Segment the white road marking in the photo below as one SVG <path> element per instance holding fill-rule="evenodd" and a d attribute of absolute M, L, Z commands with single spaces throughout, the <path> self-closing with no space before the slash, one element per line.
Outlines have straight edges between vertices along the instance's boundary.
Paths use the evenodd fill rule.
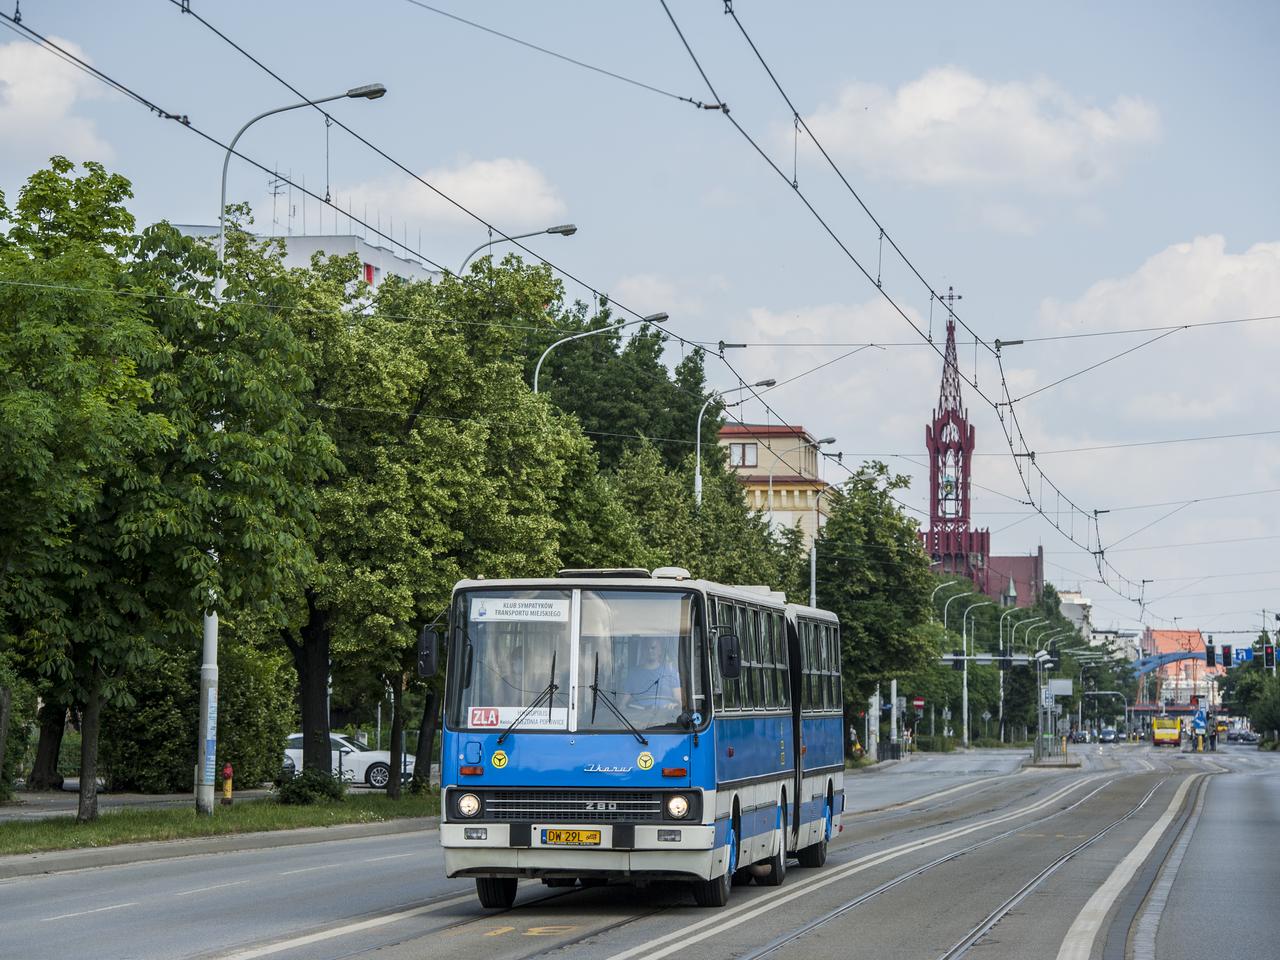
<path fill-rule="evenodd" d="M 912 842 L 861 857 L 840 868 L 790 887 L 785 895 L 771 897 L 762 903 L 758 900 L 719 911 L 716 916 L 692 924 L 611 956 L 608 960 L 628 960 L 641 955 L 650 960 L 657 960 L 782 906 L 813 891 L 899 857 L 1028 815 L 1054 803 L 1061 797 L 1103 777 L 1094 775 L 1062 788 L 1045 798 L 1018 810 L 979 823 L 953 829 L 928 839 Z M 670 944 L 663 949 L 653 950 L 663 944 Z"/>
<path fill-rule="evenodd" d="M 44 918 L 38 922 L 47 922 L 115 910 L 137 905 L 139 902 L 129 902 L 105 907 Z"/>
<path fill-rule="evenodd" d="M 296 869 L 280 873 L 280 876 L 285 876 L 327 869 L 335 866 L 331 864 L 324 864 L 322 865 Z"/>
<path fill-rule="evenodd" d="M 474 900 L 474 893 L 469 893 L 420 907 L 375 917 L 284 940 L 223 955 L 219 960 L 251 960 L 365 930 L 428 914 L 458 903 Z"/>
<path fill-rule="evenodd" d="M 251 882 L 249 879 L 242 879 L 203 887 L 177 893 L 172 896 L 183 897 L 206 892 L 212 890 L 238 885 Z"/>
<path fill-rule="evenodd" d="M 418 854 L 413 852 L 394 855 L 390 855 L 372 858 L 368 858 L 362 861 L 366 863 L 371 863 L 414 856 L 418 856 Z"/>
<path fill-rule="evenodd" d="M 1068 931 L 1057 955 L 1057 960 L 1089 960 L 1093 945 L 1110 909 L 1175 817 L 1190 786 L 1204 775 L 1196 774 L 1183 781 L 1166 809 L 1136 845 L 1088 901 Z"/>
<path fill-rule="evenodd" d="M 1165 865 L 1161 868 L 1159 878 L 1151 891 L 1139 917 L 1133 941 L 1133 960 L 1155 960 L 1155 942 L 1162 913 L 1202 811 L 1207 791 L 1203 786 L 1198 795 L 1194 808 L 1181 836 L 1178 840 Z"/>

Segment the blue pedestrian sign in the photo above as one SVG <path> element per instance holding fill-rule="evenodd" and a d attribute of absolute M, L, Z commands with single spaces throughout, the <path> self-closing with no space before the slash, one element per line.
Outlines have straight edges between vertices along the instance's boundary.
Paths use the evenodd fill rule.
<path fill-rule="evenodd" d="M 1254 651 L 1249 647 L 1236 647 L 1233 652 L 1233 659 L 1235 664 L 1241 664 L 1252 660 L 1254 656 Z"/>

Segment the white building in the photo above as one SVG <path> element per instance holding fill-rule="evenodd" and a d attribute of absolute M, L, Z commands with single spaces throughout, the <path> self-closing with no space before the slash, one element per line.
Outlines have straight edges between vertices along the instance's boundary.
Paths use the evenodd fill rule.
<path fill-rule="evenodd" d="M 312 256 L 317 253 L 339 256 L 355 253 L 361 261 L 360 277 L 375 289 L 387 275 L 416 280 L 437 279 L 441 274 L 418 261 L 400 256 L 388 248 L 375 245 L 356 235 L 300 235 L 269 237 L 258 235 L 258 240 L 275 239 L 283 241 L 285 245 L 284 265 L 289 268 L 310 266 Z M 216 243 L 219 228 L 215 225 L 175 224 L 176 229 L 188 236 L 212 239 Z"/>

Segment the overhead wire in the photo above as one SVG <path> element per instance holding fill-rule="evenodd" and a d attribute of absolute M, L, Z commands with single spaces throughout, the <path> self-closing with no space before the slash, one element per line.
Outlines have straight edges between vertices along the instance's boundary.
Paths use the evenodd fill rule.
<path fill-rule="evenodd" d="M 1095 556 L 1101 576 L 1103 554 L 1096 513 L 1092 516 L 1055 485 L 1034 462 L 1034 458 L 1017 419 L 1015 404 L 1001 367 L 1002 401 L 995 401 L 978 386 L 976 379 L 963 378 L 980 398 L 995 410 L 1030 505 L 1072 543 Z M 874 277 L 800 188 L 797 181 L 787 175 L 731 113 L 728 106 L 711 81 L 666 1 L 658 1 L 698 72 L 703 78 L 713 98 L 721 102 L 721 113 L 757 154 L 791 190 L 842 252 L 899 316 L 946 361 L 942 351 L 884 288 L 878 277 Z M 886 232 L 812 133 L 733 10 L 732 0 L 725 0 L 725 13 L 732 17 L 781 96 L 791 109 L 793 117 L 814 141 L 837 174 L 884 236 Z M 1020 461 L 1025 457 L 1040 480 L 1041 492 L 1046 481 L 1060 504 L 1065 501 L 1072 517 L 1070 529 L 1063 526 L 1038 503 L 1028 472 Z M 985 341 L 955 313 L 952 303 L 947 299 L 948 314 L 973 336 L 974 344 L 984 344 L 1000 365 L 1000 350 Z M 930 292 L 930 303 L 938 295 L 890 237 L 893 247 Z M 1078 514 L 1086 533 L 1086 540 L 1079 539 L 1075 532 L 1075 519 Z M 1125 598 L 1140 603 L 1142 597 L 1124 593 L 1108 582 L 1108 588 Z M 1141 585 L 1110 567 L 1120 580 L 1131 587 Z M 1008 408 L 1008 421 L 1001 408 Z"/>

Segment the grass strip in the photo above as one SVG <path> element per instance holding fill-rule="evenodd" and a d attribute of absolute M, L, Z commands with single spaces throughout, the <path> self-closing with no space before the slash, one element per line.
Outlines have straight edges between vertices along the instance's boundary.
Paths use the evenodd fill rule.
<path fill-rule="evenodd" d="M 215 806 L 212 817 L 199 816 L 193 808 L 177 809 L 127 809 L 104 812 L 94 822 L 79 824 L 73 816 L 0 823 L 0 855 L 26 854 L 45 851 L 101 847 L 122 844 L 358 823 L 383 822 L 401 818 L 434 816 L 439 814 L 439 794 L 434 790 L 427 794 L 392 800 L 383 795 L 349 795 L 345 800 L 304 806 L 283 805 L 270 798 L 240 801 L 229 807 Z"/>

